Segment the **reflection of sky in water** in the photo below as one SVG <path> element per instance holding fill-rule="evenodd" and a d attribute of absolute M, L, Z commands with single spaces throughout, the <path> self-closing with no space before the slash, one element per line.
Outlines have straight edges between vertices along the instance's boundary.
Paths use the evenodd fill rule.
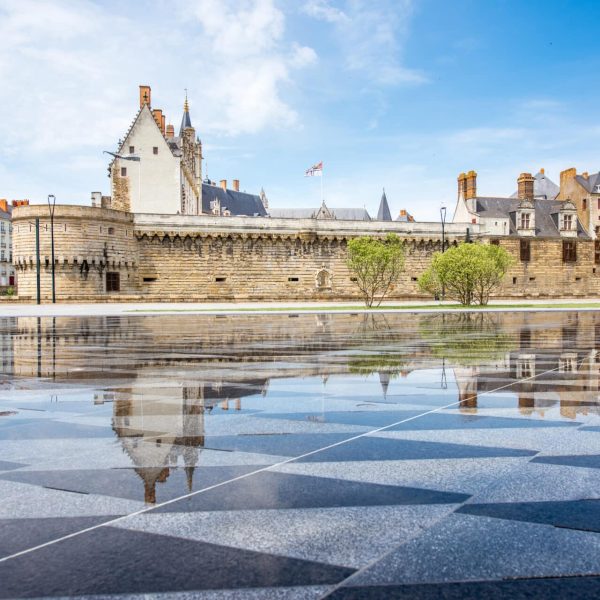
<path fill-rule="evenodd" d="M 599 423 L 597 337 L 600 332 L 600 316 L 590 313 L 556 313 L 413 315 L 301 315 L 291 320 L 283 315 L 237 317 L 217 320 L 210 316 L 28 319 L 0 319 L 2 370 L 0 410 L 0 443 L 44 439 L 61 440 L 73 455 L 79 441 L 82 458 L 92 456 L 86 445 L 106 443 L 105 454 L 93 459 L 107 468 L 134 468 L 144 488 L 131 483 L 134 497 L 143 488 L 146 501 L 154 503 L 161 488 L 177 494 L 183 484 L 192 490 L 197 467 L 266 464 L 377 428 L 384 427 L 442 407 L 445 414 L 462 416 L 462 421 L 447 421 L 450 429 L 471 416 Z M 445 420 L 431 419 L 432 430 L 444 426 Z"/>

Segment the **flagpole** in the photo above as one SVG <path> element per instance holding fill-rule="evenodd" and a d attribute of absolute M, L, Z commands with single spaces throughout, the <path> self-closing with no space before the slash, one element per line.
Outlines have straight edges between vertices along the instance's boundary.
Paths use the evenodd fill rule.
<path fill-rule="evenodd" d="M 324 170 L 322 166 L 321 171 L 321 200 L 322 204 L 324 203 L 323 188 L 323 186 Z"/>

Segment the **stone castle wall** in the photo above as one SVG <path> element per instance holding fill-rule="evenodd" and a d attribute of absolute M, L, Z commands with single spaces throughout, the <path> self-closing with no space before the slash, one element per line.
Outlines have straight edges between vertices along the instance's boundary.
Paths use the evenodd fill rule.
<path fill-rule="evenodd" d="M 346 265 L 346 248 L 349 240 L 360 235 L 384 236 L 391 231 L 400 235 L 406 242 L 405 271 L 389 297 L 393 299 L 426 298 L 418 289 L 417 278 L 429 265 L 433 254 L 441 249 L 441 227 L 439 223 L 360 222 L 331 220 L 131 214 L 114 210 L 75 206 L 56 206 L 55 241 L 57 297 L 61 301 L 94 300 L 117 301 L 127 299 L 162 301 L 277 300 L 360 300 L 361 296 Z M 595 273 L 593 241 L 577 240 L 577 263 L 562 263 L 562 239 L 531 239 L 531 261 L 525 264 L 519 260 L 519 239 L 501 238 L 498 242 L 516 259 L 496 296 L 504 297 L 544 297 L 593 296 L 599 293 L 600 273 Z M 38 215 L 41 224 L 40 239 L 42 274 L 42 298 L 50 298 L 50 229 L 47 208 L 42 206 L 16 208 L 13 216 L 14 232 L 14 261 L 18 271 L 19 297 L 33 299 L 36 291 L 35 236 L 33 221 Z M 465 240 L 467 225 L 447 224 L 445 230 L 446 244 L 455 244 Z M 120 292 L 107 291 L 106 272 L 119 273 Z M 481 236 L 477 225 L 469 225 L 471 240 L 491 241 Z"/>
<path fill-rule="evenodd" d="M 107 272 L 119 273 L 121 291 L 128 293 L 139 293 L 137 240 L 134 234 L 133 216 L 129 213 L 92 207 L 56 205 L 54 219 L 55 271 L 57 299 L 73 297 L 92 299 L 105 295 Z M 51 224 L 47 206 L 32 205 L 16 208 L 13 215 L 13 260 L 17 273 L 19 298 L 35 299 L 37 283 L 35 217 L 40 219 L 40 271 L 41 295 L 43 299 L 51 298 Z"/>

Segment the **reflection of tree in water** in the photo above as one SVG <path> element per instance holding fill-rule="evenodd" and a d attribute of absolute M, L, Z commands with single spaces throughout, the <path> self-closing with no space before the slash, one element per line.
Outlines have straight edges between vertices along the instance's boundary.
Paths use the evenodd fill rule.
<path fill-rule="evenodd" d="M 502 332 L 503 322 L 502 316 L 494 313 L 483 313 L 459 312 L 423 316 L 420 320 L 419 329 L 422 339 L 429 347 L 433 356 L 447 359 L 453 364 L 466 366 L 471 365 L 479 365 L 483 362 L 498 361 L 514 347 L 514 339 L 509 335 Z"/>

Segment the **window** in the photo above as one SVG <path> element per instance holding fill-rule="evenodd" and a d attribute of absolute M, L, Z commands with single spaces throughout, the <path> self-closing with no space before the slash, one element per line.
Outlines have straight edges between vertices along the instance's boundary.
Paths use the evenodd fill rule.
<path fill-rule="evenodd" d="M 563 262 L 576 262 L 577 257 L 576 256 L 576 242 L 572 241 L 563 241 Z"/>
<path fill-rule="evenodd" d="M 114 227 L 108 227 L 108 233 L 109 235 L 113 235 L 115 232 L 115 231 Z"/>
<path fill-rule="evenodd" d="M 526 212 L 520 214 L 520 223 L 519 228 L 524 229 L 529 229 L 530 227 L 530 213 Z"/>
<path fill-rule="evenodd" d="M 153 282 L 157 280 L 157 277 L 143 277 L 143 282 L 147 283 L 148 282 Z"/>
<path fill-rule="evenodd" d="M 127 175 L 127 169 L 124 167 L 122 167 L 121 170 L 121 175 L 122 177 L 126 177 Z"/>
<path fill-rule="evenodd" d="M 520 240 L 520 260 L 523 262 L 529 262 L 531 259 L 531 247 L 530 240 Z"/>
<path fill-rule="evenodd" d="M 297 277 L 288 277 L 288 281 L 291 282 L 298 282 L 299 280 L 299 278 Z"/>
<path fill-rule="evenodd" d="M 600 264 L 600 240 L 595 240 L 594 243 L 594 263 L 596 264 Z"/>
<path fill-rule="evenodd" d="M 117 272 L 106 272 L 106 292 L 120 292 L 120 274 Z"/>
<path fill-rule="evenodd" d="M 225 282 L 226 280 L 226 278 L 224 277 L 216 277 L 215 280 L 217 282 Z"/>
<path fill-rule="evenodd" d="M 598 206 L 598 210 L 600 210 L 600 198 L 598 198 L 597 202 Z"/>
<path fill-rule="evenodd" d="M 153 147 L 153 154 L 156 155 L 158 154 L 158 147 Z"/>
<path fill-rule="evenodd" d="M 562 229 L 566 231 L 568 231 L 572 230 L 573 220 L 573 216 L 570 214 L 564 214 L 563 217 L 563 225 Z"/>
<path fill-rule="evenodd" d="M 587 210 L 587 199 L 583 199 L 582 204 L 582 208 L 584 211 Z"/>
<path fill-rule="evenodd" d="M 135 153 L 135 149 L 134 146 L 129 146 L 129 152 L 130 154 L 134 154 Z"/>

